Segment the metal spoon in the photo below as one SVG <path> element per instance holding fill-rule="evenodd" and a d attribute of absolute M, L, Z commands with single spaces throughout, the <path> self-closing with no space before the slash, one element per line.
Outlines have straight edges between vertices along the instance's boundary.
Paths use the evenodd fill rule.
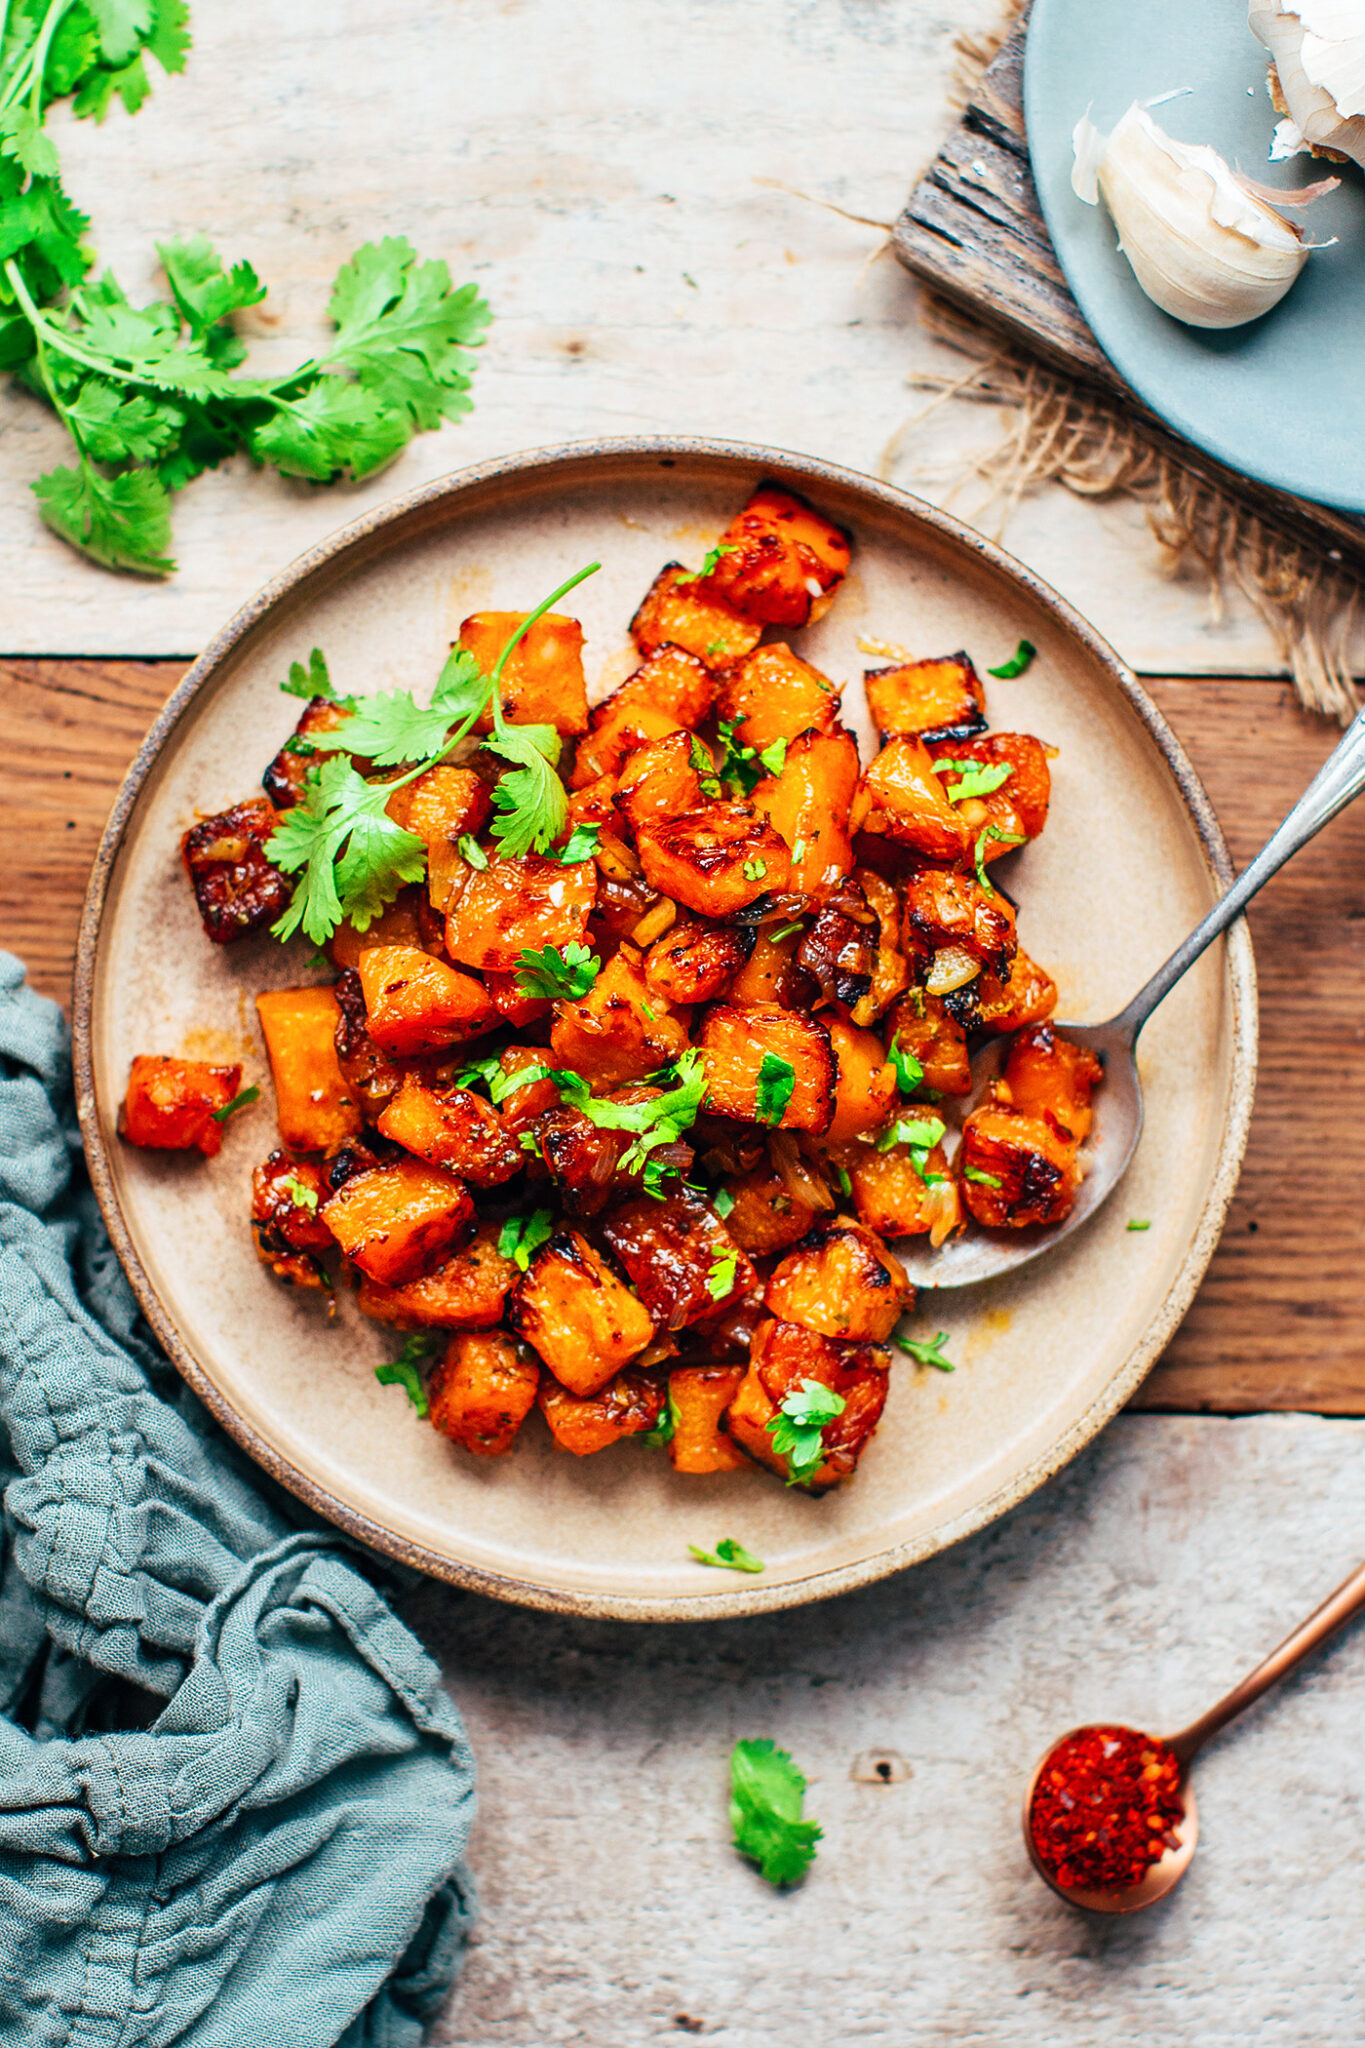
<path fill-rule="evenodd" d="M 1143 1102 L 1136 1061 L 1136 1040 L 1149 1017 L 1216 937 L 1223 933 L 1272 876 L 1365 788 L 1365 709 L 1358 714 L 1309 787 L 1261 851 L 1199 925 L 1118 1015 L 1104 1023 L 1090 1025 L 1058 1020 L 1057 1031 L 1096 1052 L 1104 1063 L 1104 1080 L 1096 1092 L 1094 1125 L 1081 1153 L 1085 1176 L 1070 1216 L 1053 1226 L 987 1231 L 977 1225 L 933 1251 L 926 1236 L 897 1241 L 897 1253 L 915 1287 L 925 1290 L 959 1288 L 989 1279 L 1043 1256 L 1094 1214 L 1118 1184 L 1135 1151 L 1143 1125 Z M 1008 1036 L 989 1041 L 972 1059 L 972 1090 L 956 1108 L 960 1118 L 1002 1070 L 1009 1050 Z M 938 1112 L 946 1116 L 954 1107 L 945 1102 Z"/>
<path fill-rule="evenodd" d="M 1210 1738 L 1249 1706 L 1365 1606 L 1365 1567 L 1363 1563 L 1337 1590 L 1217 1704 L 1183 1730 L 1165 1741 L 1181 1763 L 1181 1789 L 1185 1804 L 1184 1818 L 1174 1830 L 1179 1844 L 1153 1863 L 1138 1884 L 1122 1891 L 1102 1893 L 1062 1887 L 1045 1867 L 1035 1851 L 1028 1820 L 1037 1780 L 1059 1743 L 1052 1744 L 1032 1774 L 1025 1794 L 1023 1812 L 1025 1842 L 1035 1869 L 1052 1890 L 1072 1905 L 1115 1915 L 1139 1911 L 1167 1895 L 1182 1878 L 1193 1857 L 1198 1837 L 1198 1814 L 1189 1774 L 1192 1761 Z M 1070 1736 L 1086 1732 L 1076 1728 Z"/>

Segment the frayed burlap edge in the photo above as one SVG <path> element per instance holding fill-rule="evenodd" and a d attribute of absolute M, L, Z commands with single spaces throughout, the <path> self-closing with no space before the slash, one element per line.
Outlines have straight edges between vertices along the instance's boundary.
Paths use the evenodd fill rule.
<path fill-rule="evenodd" d="M 1263 523 L 1248 507 L 1214 487 L 1151 440 L 1133 416 L 979 327 L 951 302 L 925 291 L 920 318 L 930 335 L 973 359 L 973 367 L 959 376 L 916 374 L 911 386 L 935 393 L 929 405 L 900 427 L 882 456 L 881 474 L 888 475 L 915 428 L 943 404 L 961 400 L 1000 407 L 1014 415 L 996 444 L 970 461 L 953 483 L 948 503 L 975 479 L 985 495 L 968 513 L 975 524 L 994 511 L 997 538 L 1022 497 L 1053 481 L 1081 496 L 1100 499 L 1127 495 L 1143 503 L 1167 574 L 1203 573 L 1217 617 L 1230 584 L 1239 588 L 1268 626 L 1304 707 L 1347 724 L 1360 704 L 1353 676 L 1365 668 L 1365 615 L 1359 583 L 1348 571 Z"/>

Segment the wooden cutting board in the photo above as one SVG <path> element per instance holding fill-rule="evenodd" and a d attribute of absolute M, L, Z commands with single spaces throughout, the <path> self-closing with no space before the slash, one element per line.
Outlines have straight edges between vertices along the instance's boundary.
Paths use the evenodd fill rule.
<path fill-rule="evenodd" d="M 966 310 L 981 324 L 1133 412 L 1155 445 L 1294 541 L 1365 573 L 1365 519 L 1309 503 L 1233 472 L 1164 426 L 1111 368 L 1070 295 L 1047 234 L 1031 175 L 1021 103 L 1027 9 L 978 84 L 947 142 L 914 189 L 893 233 L 897 257 L 915 275 Z"/>

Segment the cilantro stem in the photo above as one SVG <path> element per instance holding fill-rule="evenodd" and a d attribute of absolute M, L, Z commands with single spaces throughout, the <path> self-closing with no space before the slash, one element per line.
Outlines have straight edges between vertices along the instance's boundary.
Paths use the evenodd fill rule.
<path fill-rule="evenodd" d="M 6 90 L 0 105 L 8 106 L 19 103 L 32 82 L 34 95 L 33 112 L 36 118 L 41 118 L 41 90 L 52 39 L 62 19 L 75 0 L 52 0 L 38 34 Z M 7 25 L 10 6 L 6 4 L 4 25 L 0 25 L 0 39 Z"/>

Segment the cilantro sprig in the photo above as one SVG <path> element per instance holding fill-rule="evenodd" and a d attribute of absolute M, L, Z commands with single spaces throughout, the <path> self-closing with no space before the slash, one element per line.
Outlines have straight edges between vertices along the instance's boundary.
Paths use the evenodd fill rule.
<path fill-rule="evenodd" d="M 539 1000 L 579 1000 L 591 990 L 601 969 L 601 959 L 580 943 L 570 942 L 562 950 L 551 945 L 540 951 L 525 949 L 518 956 L 515 974 L 517 986 L 524 995 Z"/>
<path fill-rule="evenodd" d="M 575 1072 L 534 1063 L 507 1078 L 504 1090 L 522 1087 L 549 1078 L 565 1100 L 598 1127 L 634 1133 L 634 1141 L 621 1157 L 620 1169 L 627 1174 L 641 1173 L 645 1193 L 662 1197 L 669 1169 L 651 1156 L 657 1148 L 677 1141 L 696 1119 L 706 1092 L 705 1058 L 698 1048 L 690 1048 L 650 1079 L 669 1083 L 659 1095 L 637 1103 L 619 1103 L 593 1096 L 588 1080 Z M 534 1148 L 535 1140 L 528 1132 L 522 1138 Z"/>
<path fill-rule="evenodd" d="M 938 1117 L 898 1118 L 876 1138 L 876 1150 L 886 1152 L 899 1145 L 907 1147 L 913 1169 L 928 1186 L 945 1180 L 945 1175 L 929 1171 L 927 1162 L 930 1154 L 946 1135 L 946 1126 Z"/>
<path fill-rule="evenodd" d="M 718 1541 L 713 1551 L 708 1551 L 700 1546 L 689 1544 L 688 1549 L 693 1558 L 703 1565 L 756 1574 L 766 1570 L 766 1564 L 735 1539 L 727 1537 Z"/>
<path fill-rule="evenodd" d="M 953 1373 L 957 1367 L 943 1354 L 942 1347 L 949 1339 L 947 1332 L 940 1331 L 930 1340 L 913 1340 L 897 1332 L 893 1334 L 892 1340 L 898 1348 L 918 1363 L 946 1373 Z"/>
<path fill-rule="evenodd" d="M 420 1367 L 429 1362 L 442 1343 L 440 1335 L 430 1332 L 417 1332 L 407 1339 L 397 1359 L 375 1367 L 375 1378 L 382 1385 L 398 1384 L 403 1387 L 418 1418 L 425 1420 L 429 1414 L 429 1405 Z"/>
<path fill-rule="evenodd" d="M 847 1404 L 844 1398 L 820 1382 L 808 1378 L 802 1381 L 800 1387 L 788 1393 L 778 1405 L 778 1412 L 767 1424 L 775 1452 L 786 1459 L 789 1485 L 806 1484 L 825 1460 L 823 1434 L 825 1427 L 843 1413 Z"/>
<path fill-rule="evenodd" d="M 527 1216 L 511 1216 L 502 1224 L 496 1249 L 501 1257 L 513 1259 L 521 1272 L 525 1273 L 535 1253 L 554 1233 L 555 1219 L 553 1210 L 542 1208 Z"/>
<path fill-rule="evenodd" d="M 722 755 L 717 771 L 718 777 L 740 796 L 748 796 L 766 776 L 780 774 L 785 762 L 789 741 L 784 737 L 778 737 L 761 750 L 745 745 L 739 736 L 742 720 L 719 722 L 717 729 Z"/>
<path fill-rule="evenodd" d="M 731 1794 L 729 1810 L 735 1849 L 757 1865 L 763 1877 L 775 1887 L 795 1885 L 813 1862 L 823 1832 L 818 1823 L 802 1818 L 806 1781 L 788 1754 L 768 1738 L 736 1742 L 730 1764 Z"/>

